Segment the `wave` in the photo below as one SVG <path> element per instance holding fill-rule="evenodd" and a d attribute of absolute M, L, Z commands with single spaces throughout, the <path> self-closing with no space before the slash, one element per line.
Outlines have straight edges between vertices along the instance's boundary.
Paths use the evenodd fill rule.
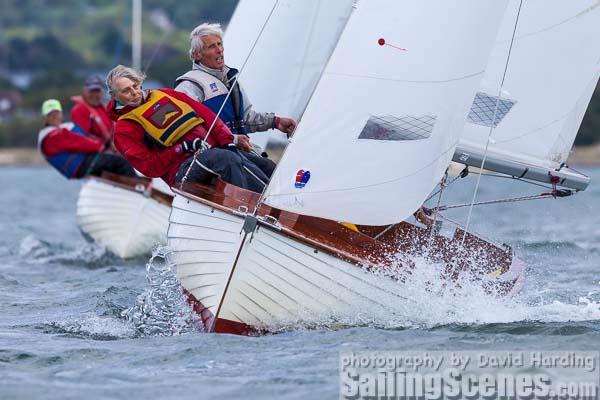
<path fill-rule="evenodd" d="M 600 302 L 590 298 L 597 296 L 591 292 L 571 303 L 566 299 L 557 300 L 552 290 L 544 295 L 534 290 L 527 294 L 527 285 L 524 293 L 511 297 L 500 297 L 485 291 L 480 285 L 465 279 L 450 283 L 441 277 L 442 265 L 428 263 L 423 259 L 414 259 L 415 267 L 410 275 L 404 276 L 405 284 L 386 285 L 387 289 L 394 288 L 400 299 L 394 304 L 389 304 L 388 310 L 375 312 L 364 306 L 357 306 L 354 316 L 342 318 L 335 315 L 309 316 L 311 322 L 306 323 L 301 319 L 293 321 L 285 321 L 267 329 L 272 332 L 284 332 L 292 330 L 317 329 L 337 330 L 355 326 L 369 327 L 390 330 L 418 329 L 425 330 L 445 329 L 502 333 L 503 332 L 516 334 L 530 332 L 551 335 L 565 334 L 573 335 L 596 329 L 600 318 Z M 537 288 L 536 282 L 529 280 L 530 287 Z"/>
<path fill-rule="evenodd" d="M 143 293 L 138 296 L 134 305 L 124 310 L 121 314 L 135 329 L 140 334 L 146 336 L 171 336 L 203 331 L 202 322 L 189 305 L 174 271 L 174 264 L 168 262 L 166 256 L 170 250 L 166 247 L 161 246 L 156 248 L 146 266 L 146 277 L 149 287 L 145 289 Z"/>
<path fill-rule="evenodd" d="M 136 337 L 137 331 L 124 321 L 114 318 L 100 317 L 96 315 L 88 315 L 81 318 L 50 322 L 37 325 L 36 328 L 48 334 L 59 334 L 71 337 L 98 340 L 113 340 Z"/>
<path fill-rule="evenodd" d="M 92 243 L 88 243 L 72 248 L 64 246 L 60 244 L 52 244 L 48 242 L 37 238 L 33 235 L 29 235 L 21 240 L 18 254 L 25 262 L 36 264 L 57 264 L 81 266 L 89 268 L 100 268 L 112 264 L 121 260 L 103 247 Z"/>
<path fill-rule="evenodd" d="M 398 301 L 381 310 L 373 310 L 372 304 L 359 304 L 351 317 L 324 313 L 317 315 L 313 313 L 300 314 L 298 318 L 281 322 L 264 328 L 267 332 L 276 333 L 301 330 L 336 330 L 357 326 L 393 330 L 416 329 L 461 329 L 515 333 L 533 331 L 543 334 L 576 334 L 590 328 L 585 322 L 600 320 L 600 301 L 594 300 L 595 294 L 590 292 L 572 302 L 572 291 L 569 297 L 556 297 L 561 294 L 541 287 L 535 280 L 545 277 L 530 274 L 524 292 L 512 297 L 501 297 L 487 291 L 478 283 L 463 278 L 453 284 L 441 277 L 444 265 L 431 263 L 422 258 L 415 258 L 411 274 L 400 277 L 403 283 L 386 276 L 376 277 L 386 289 L 394 291 L 398 296 Z M 175 266 L 168 261 L 168 247 L 161 247 L 155 251 L 146 267 L 148 286 L 137 298 L 134 305 L 120 313 L 142 336 L 169 336 L 202 331 L 202 324 L 188 304 L 174 272 Z M 572 328 L 564 328 L 564 322 L 578 322 Z"/>

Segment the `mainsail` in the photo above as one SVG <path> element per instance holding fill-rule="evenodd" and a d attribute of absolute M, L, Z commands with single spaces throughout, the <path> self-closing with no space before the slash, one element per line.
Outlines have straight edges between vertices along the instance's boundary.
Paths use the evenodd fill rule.
<path fill-rule="evenodd" d="M 551 182 L 551 176 L 560 178 L 559 185 L 579 190 L 585 189 L 589 181 L 587 177 L 561 166 L 566 160 L 599 77 L 600 49 L 596 39 L 600 36 L 600 0 L 511 0 L 490 58 L 482 84 L 476 96 L 464 131 L 454 157 L 455 161 L 479 167 L 485 156 L 485 169 L 544 182 Z"/>
<path fill-rule="evenodd" d="M 245 64 L 240 80 L 249 94 L 254 108 L 258 111 L 268 112 L 299 119 L 308 101 L 349 17 L 355 0 L 241 0 L 238 4 L 226 31 L 224 39 L 227 63 L 238 68 Z M 253 48 L 254 42 L 260 33 L 260 38 Z"/>
<path fill-rule="evenodd" d="M 296 132 L 265 193 L 265 202 L 272 206 L 297 213 L 362 224 L 379 225 L 402 221 L 415 211 L 438 182 L 449 164 L 474 95 L 480 83 L 507 2 L 494 0 L 461 0 L 401 1 L 370 0 L 358 2 L 323 73 Z"/>

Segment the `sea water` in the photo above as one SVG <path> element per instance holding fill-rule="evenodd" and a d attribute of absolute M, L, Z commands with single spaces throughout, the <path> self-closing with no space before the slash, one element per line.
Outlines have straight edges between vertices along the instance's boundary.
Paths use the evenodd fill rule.
<path fill-rule="evenodd" d="M 416 259 L 416 272 L 401 291 L 406 299 L 393 306 L 402 311 L 391 316 L 373 314 L 371 318 L 279 327 L 280 334 L 261 337 L 242 337 L 201 333 L 202 325 L 187 306 L 165 254 L 169 248 L 157 247 L 153 256 L 124 261 L 82 238 L 76 225 L 75 208 L 80 183 L 67 181 L 48 168 L 12 168 L 0 168 L 0 353 L 0 399 L 56 399 L 237 398 L 335 399 L 339 392 L 339 353 L 352 351 L 461 350 L 597 350 L 600 343 L 600 218 L 596 209 L 600 201 L 600 169 L 582 169 L 593 178 L 591 188 L 572 197 L 475 207 L 470 222 L 471 229 L 512 247 L 527 266 L 527 281 L 521 293 L 513 298 L 496 298 L 469 286 L 461 290 L 432 290 L 432 265 Z M 476 201 L 539 193 L 547 189 L 503 179 L 483 177 Z M 476 179 L 472 177 L 458 180 L 443 192 L 441 204 L 469 203 Z M 467 208 L 444 213 L 449 218 L 465 224 Z M 370 314 L 364 308 L 357 315 Z"/>

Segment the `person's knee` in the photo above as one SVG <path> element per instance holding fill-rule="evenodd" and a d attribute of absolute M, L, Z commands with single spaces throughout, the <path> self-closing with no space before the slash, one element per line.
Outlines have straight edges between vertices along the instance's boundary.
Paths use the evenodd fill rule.
<path fill-rule="evenodd" d="M 237 165 L 241 167 L 242 165 L 242 160 L 240 156 L 234 152 L 229 150 L 221 149 L 217 149 L 220 153 L 220 157 L 222 160 L 224 162 L 231 165 Z"/>
<path fill-rule="evenodd" d="M 242 159 L 235 153 L 231 151 L 223 149 L 213 149 L 209 152 L 206 152 L 206 158 L 205 162 L 213 169 L 218 170 L 223 170 L 236 168 L 241 169 L 243 165 Z"/>

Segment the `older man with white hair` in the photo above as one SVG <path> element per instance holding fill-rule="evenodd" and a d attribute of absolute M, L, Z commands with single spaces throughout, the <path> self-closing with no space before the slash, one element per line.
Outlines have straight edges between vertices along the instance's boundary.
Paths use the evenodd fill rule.
<path fill-rule="evenodd" d="M 190 35 L 190 46 L 189 55 L 193 62 L 191 70 L 176 79 L 175 90 L 185 93 L 192 98 L 204 104 L 217 114 L 221 110 L 219 116 L 229 127 L 235 135 L 235 142 L 238 148 L 244 151 L 244 155 L 261 168 L 269 177 L 272 173 L 276 165 L 269 159 L 250 153 L 251 147 L 247 134 L 276 128 L 290 136 L 296 127 L 296 121 L 290 118 L 276 116 L 274 113 L 258 112 L 254 110 L 246 92 L 237 80 L 238 70 L 225 65 L 224 57 L 223 32 L 219 24 L 203 23 L 195 28 Z"/>

